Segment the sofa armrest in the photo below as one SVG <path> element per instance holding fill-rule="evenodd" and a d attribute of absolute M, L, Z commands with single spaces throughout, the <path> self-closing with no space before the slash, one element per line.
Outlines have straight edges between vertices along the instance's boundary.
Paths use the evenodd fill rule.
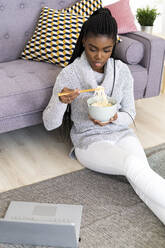
<path fill-rule="evenodd" d="M 126 36 L 139 41 L 144 44 L 144 55 L 143 59 L 139 62 L 139 64 L 147 69 L 148 76 L 148 80 L 146 86 L 144 97 L 150 97 L 159 95 L 161 86 L 162 75 L 163 71 L 164 64 L 165 50 L 165 40 L 156 36 L 144 32 L 138 31 L 137 32 L 133 32 L 125 34 L 125 36 Z"/>
<path fill-rule="evenodd" d="M 140 42 L 134 39 L 132 39 L 128 37 L 121 35 L 120 35 L 122 42 L 117 43 L 115 49 L 114 57 L 121 60 L 127 64 L 135 64 L 135 65 L 139 63 L 142 59 L 144 55 L 144 47 L 143 43 Z"/>

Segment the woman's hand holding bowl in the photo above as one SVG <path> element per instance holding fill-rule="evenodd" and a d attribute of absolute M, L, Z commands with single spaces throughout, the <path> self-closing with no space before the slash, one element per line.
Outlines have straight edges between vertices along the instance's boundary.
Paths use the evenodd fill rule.
<path fill-rule="evenodd" d="M 67 88 L 68 87 L 64 87 L 61 92 L 62 93 L 67 93 L 61 96 L 59 96 L 60 101 L 66 104 L 68 104 L 72 103 L 75 98 L 78 98 L 76 97 L 80 94 L 79 89 L 75 89 L 75 90 Z"/>
<path fill-rule="evenodd" d="M 118 116 L 117 113 L 112 117 L 111 117 L 109 121 L 105 122 L 102 122 L 98 120 L 96 120 L 90 117 L 90 116 L 89 114 L 89 119 L 93 121 L 93 123 L 97 125 L 104 126 L 108 124 L 113 122 L 113 121 L 117 120 Z"/>

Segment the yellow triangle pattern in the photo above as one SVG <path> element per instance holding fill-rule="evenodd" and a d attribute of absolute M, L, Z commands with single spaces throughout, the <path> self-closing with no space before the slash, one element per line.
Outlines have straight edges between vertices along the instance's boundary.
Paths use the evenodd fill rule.
<path fill-rule="evenodd" d="M 70 7 L 69 7 L 60 11 L 65 12 L 81 15 L 85 15 L 89 16 L 95 11 L 99 8 L 102 7 L 102 0 L 81 0 L 80 2 L 76 2 L 75 4 Z"/>
<path fill-rule="evenodd" d="M 95 0 L 97 1 L 92 0 L 86 1 L 88 0 L 83 0 L 79 2 L 69 8 L 65 9 L 65 11 L 61 10 L 56 10 L 46 7 L 42 9 L 38 23 L 35 31 L 31 39 L 30 39 L 22 53 L 22 58 L 31 60 L 40 61 L 46 61 L 44 62 L 59 64 L 64 67 L 68 64 L 73 51 L 83 23 L 87 20 L 89 15 L 93 13 L 96 9 L 101 7 L 101 0 Z"/>

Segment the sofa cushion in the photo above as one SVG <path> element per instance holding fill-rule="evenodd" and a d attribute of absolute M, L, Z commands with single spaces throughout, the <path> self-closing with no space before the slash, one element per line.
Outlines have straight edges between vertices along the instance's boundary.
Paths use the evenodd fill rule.
<path fill-rule="evenodd" d="M 115 3 L 111 4 L 107 5 L 109 6 L 104 6 L 107 7 L 109 9 L 116 20 L 118 25 L 118 32 L 119 34 L 126 33 L 130 32 L 137 31 L 137 29 L 134 22 L 134 17 L 131 10 L 129 3 L 129 0 L 120 0 Z"/>
<path fill-rule="evenodd" d="M 122 35 L 120 35 L 122 42 L 117 44 L 115 50 L 115 57 L 122 60 L 124 62 L 128 64 L 138 64 L 142 59 L 144 55 L 144 44 L 139 41 L 126 37 Z"/>
<path fill-rule="evenodd" d="M 76 43 L 78 36 L 84 21 L 89 17 L 70 14 L 66 12 L 63 13 L 60 11 L 43 7 L 39 20 L 39 21 L 33 36 L 27 44 L 22 54 L 22 58 L 27 59 L 39 61 L 44 61 L 46 62 L 60 64 L 63 68 L 68 64 Z"/>
<path fill-rule="evenodd" d="M 4 0 L 0 0 L 0 62 L 10 61 L 18 59 L 20 55 L 26 44 L 32 36 L 39 18 L 42 8 L 42 7 L 46 6 L 50 8 L 57 9 L 61 9 L 66 8 L 73 5 L 76 1 L 76 0 L 35 0 L 32 1 L 28 0 L 16 0 L 10 1 Z"/>
<path fill-rule="evenodd" d="M 0 64 L 0 70 L 1 80 L 4 84 L 1 84 L 0 99 L 0 118 L 8 118 L 12 116 L 22 115 L 33 112 L 42 111 L 47 105 L 52 93 L 52 88 L 54 84 L 56 77 L 61 70 L 61 66 L 56 66 L 52 64 L 40 62 L 31 61 L 27 61 L 19 59 L 14 61 L 3 63 Z"/>

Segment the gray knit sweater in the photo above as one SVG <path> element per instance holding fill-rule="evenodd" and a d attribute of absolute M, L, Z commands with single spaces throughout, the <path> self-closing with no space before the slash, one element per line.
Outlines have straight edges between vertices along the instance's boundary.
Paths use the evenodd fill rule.
<path fill-rule="evenodd" d="M 133 79 L 127 65 L 117 59 L 115 64 L 116 70 L 115 85 L 112 93 L 112 89 L 114 74 L 114 59 L 110 58 L 105 65 L 103 82 L 101 84 L 104 88 L 107 95 L 116 99 L 118 104 L 118 119 L 112 123 L 104 126 L 95 125 L 88 117 L 87 99 L 93 95 L 93 92 L 81 93 L 71 104 L 71 118 L 74 123 L 71 132 L 71 137 L 74 147 L 86 149 L 91 143 L 103 140 L 108 140 L 114 143 L 127 134 L 134 135 L 133 130 L 129 126 L 132 122 L 132 117 L 134 120 L 135 114 L 135 108 L 133 92 Z M 63 103 L 59 100 L 57 93 L 61 91 L 65 86 L 72 89 L 81 89 L 96 88 L 98 85 L 97 73 L 93 71 L 86 58 L 85 51 L 81 57 L 76 59 L 74 62 L 63 69 L 58 76 L 54 86 L 52 96 L 48 105 L 43 113 L 43 118 L 44 124 L 47 130 L 52 130 L 58 127 L 62 124 L 62 119 L 68 105 Z"/>

